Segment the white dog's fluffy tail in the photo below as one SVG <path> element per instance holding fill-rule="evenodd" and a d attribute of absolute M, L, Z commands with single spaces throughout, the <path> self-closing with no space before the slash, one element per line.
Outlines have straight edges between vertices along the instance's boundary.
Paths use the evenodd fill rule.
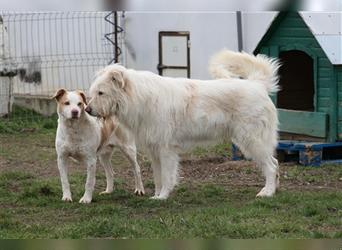
<path fill-rule="evenodd" d="M 209 71 L 212 77 L 216 79 L 223 78 L 241 78 L 251 80 L 257 80 L 263 82 L 266 88 L 269 93 L 274 93 L 279 91 L 278 81 L 278 77 L 277 72 L 280 65 L 277 59 L 273 59 L 266 56 L 260 54 L 256 56 L 250 55 L 244 52 L 240 53 L 227 50 L 223 50 L 212 57 L 209 63 Z"/>

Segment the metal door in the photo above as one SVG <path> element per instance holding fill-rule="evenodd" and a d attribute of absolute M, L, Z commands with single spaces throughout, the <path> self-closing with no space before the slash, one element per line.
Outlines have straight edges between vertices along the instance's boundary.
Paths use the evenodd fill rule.
<path fill-rule="evenodd" d="M 189 32 L 159 32 L 159 63 L 157 67 L 160 75 L 174 77 L 186 77 L 190 78 L 190 37 Z"/>

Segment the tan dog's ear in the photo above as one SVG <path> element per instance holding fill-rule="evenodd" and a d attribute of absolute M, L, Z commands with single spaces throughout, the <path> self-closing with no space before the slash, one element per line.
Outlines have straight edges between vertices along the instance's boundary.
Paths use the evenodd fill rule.
<path fill-rule="evenodd" d="M 120 71 L 114 70 L 110 72 L 110 76 L 113 83 L 117 85 L 121 88 L 123 89 L 125 86 L 124 78 L 123 77 L 123 73 Z"/>
<path fill-rule="evenodd" d="M 62 88 L 58 90 L 57 91 L 52 98 L 52 99 L 56 99 L 56 101 L 59 101 L 60 100 L 62 96 L 64 96 L 67 91 L 64 89 Z"/>
<path fill-rule="evenodd" d="M 87 106 L 87 99 L 85 93 L 83 91 L 77 90 L 77 92 L 81 97 L 85 105 L 86 104 Z"/>

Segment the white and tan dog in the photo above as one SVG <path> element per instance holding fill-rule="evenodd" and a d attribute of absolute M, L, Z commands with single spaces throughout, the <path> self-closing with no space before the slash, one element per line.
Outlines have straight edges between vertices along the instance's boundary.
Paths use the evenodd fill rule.
<path fill-rule="evenodd" d="M 277 111 L 268 94 L 278 91 L 277 74 L 278 65 L 277 61 L 261 56 L 254 56 L 243 53 L 237 53 L 229 51 L 222 51 L 211 60 L 210 69 L 213 76 L 219 80 L 208 80 L 208 81 L 177 78 L 162 77 L 151 72 L 137 71 L 118 65 L 108 66 L 98 73 L 90 89 L 90 101 L 87 109 L 92 115 L 104 117 L 115 115 L 135 135 L 137 143 L 145 148 L 151 157 L 155 184 L 155 194 L 153 198 L 160 199 L 166 199 L 177 183 L 177 175 L 179 160 L 179 153 L 194 146 L 218 142 L 229 138 L 237 145 L 247 158 L 252 158 L 264 172 L 266 179 L 266 185 L 256 196 L 272 196 L 275 192 L 279 181 L 277 177 L 278 169 L 278 162 L 273 156 L 277 142 L 277 128 L 278 124 Z"/>
<path fill-rule="evenodd" d="M 70 186 L 68 180 L 68 158 L 71 157 L 78 160 L 87 167 L 87 178 L 85 188 L 85 192 L 79 203 L 91 203 L 95 183 L 96 165 L 98 157 L 105 170 L 107 184 L 106 189 L 103 193 L 111 193 L 113 190 L 113 171 L 111 163 L 111 158 L 114 146 L 118 146 L 121 150 L 128 158 L 133 167 L 135 178 L 135 193 L 142 196 L 144 192 L 140 171 L 140 167 L 136 158 L 136 148 L 134 139 L 122 125 L 113 117 L 109 117 L 106 119 L 98 119 L 88 114 L 85 110 L 87 102 L 84 93 L 80 91 L 68 91 L 64 89 L 59 89 L 54 96 L 57 102 L 58 125 L 55 144 L 58 158 L 58 167 L 60 175 L 63 193 L 62 201 L 72 201 Z"/>

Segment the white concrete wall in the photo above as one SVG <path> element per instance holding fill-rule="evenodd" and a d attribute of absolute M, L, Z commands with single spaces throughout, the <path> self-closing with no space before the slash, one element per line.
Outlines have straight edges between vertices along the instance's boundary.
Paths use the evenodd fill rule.
<path fill-rule="evenodd" d="M 191 78 L 210 79 L 207 68 L 209 58 L 216 52 L 224 48 L 228 48 L 234 50 L 238 49 L 237 40 L 236 16 L 235 12 L 191 12 L 183 13 L 167 12 L 163 13 L 157 12 L 126 12 L 125 19 L 125 39 L 127 44 L 125 53 L 126 55 L 126 66 L 140 70 L 149 70 L 157 73 L 158 55 L 158 35 L 159 31 L 186 31 L 190 32 L 190 40 L 191 44 L 190 53 Z"/>
<path fill-rule="evenodd" d="M 249 53 L 253 53 L 254 50 L 270 26 L 273 19 L 277 16 L 278 12 L 242 12 L 243 44 L 243 50 Z"/>
<path fill-rule="evenodd" d="M 126 48 L 125 54 L 126 56 L 125 66 L 141 70 L 149 70 L 157 73 L 158 55 L 158 35 L 159 31 L 189 31 L 191 44 L 190 54 L 191 74 L 191 78 L 210 79 L 207 68 L 209 58 L 215 53 L 224 48 L 238 51 L 236 16 L 235 12 L 172 12 L 126 12 L 124 21 Z M 243 50 L 251 53 L 266 31 L 277 12 L 242 12 L 243 42 Z"/>

